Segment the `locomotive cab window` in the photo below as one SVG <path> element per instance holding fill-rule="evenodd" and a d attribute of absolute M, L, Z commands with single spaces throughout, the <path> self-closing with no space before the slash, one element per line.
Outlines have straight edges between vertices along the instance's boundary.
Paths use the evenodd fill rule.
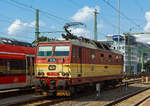
<path fill-rule="evenodd" d="M 69 56 L 70 46 L 55 46 L 54 56 Z"/>
<path fill-rule="evenodd" d="M 40 48 L 39 46 L 38 52 L 38 56 L 52 56 L 52 46 L 41 46 Z"/>

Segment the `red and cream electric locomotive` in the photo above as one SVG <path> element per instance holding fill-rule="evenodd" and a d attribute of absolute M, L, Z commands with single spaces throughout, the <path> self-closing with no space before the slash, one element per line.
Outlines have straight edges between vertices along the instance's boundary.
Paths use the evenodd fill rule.
<path fill-rule="evenodd" d="M 120 54 L 112 50 L 104 43 L 99 42 L 91 40 L 84 38 L 77 38 L 76 36 L 72 35 L 68 34 L 70 35 L 64 35 L 62 36 L 68 40 L 60 41 L 58 41 L 42 42 L 38 44 L 36 48 L 35 67 L 35 73 L 36 77 L 39 81 L 39 90 L 43 92 L 45 92 L 49 94 L 53 93 L 59 96 L 68 96 L 79 88 L 89 85 L 94 85 L 97 83 L 107 83 L 107 84 L 111 83 L 115 85 L 116 84 L 120 82 L 122 78 L 123 68 L 123 55 Z"/>

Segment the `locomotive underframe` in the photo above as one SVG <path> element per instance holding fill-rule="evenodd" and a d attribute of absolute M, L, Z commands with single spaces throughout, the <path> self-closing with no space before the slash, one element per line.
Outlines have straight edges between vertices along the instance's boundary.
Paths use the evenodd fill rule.
<path fill-rule="evenodd" d="M 110 79 L 108 78 L 104 80 L 91 81 L 83 82 L 81 83 L 81 79 L 82 78 L 77 79 L 69 78 L 38 78 L 39 84 L 38 86 L 37 84 L 37 91 L 45 95 L 45 94 L 48 95 L 65 96 L 71 96 L 71 95 L 89 88 L 95 89 L 96 85 L 96 83 L 101 83 L 102 85 L 102 87 L 112 86 L 113 87 L 119 83 L 121 83 L 122 79 L 121 81 L 122 76 L 119 76 L 113 79 Z M 72 83 L 77 81 L 80 82 L 80 83 L 76 84 L 78 83 Z"/>

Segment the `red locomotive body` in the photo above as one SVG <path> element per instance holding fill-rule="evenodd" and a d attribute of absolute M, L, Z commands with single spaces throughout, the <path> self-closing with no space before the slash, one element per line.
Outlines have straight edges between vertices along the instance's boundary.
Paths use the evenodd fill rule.
<path fill-rule="evenodd" d="M 16 88 L 28 87 L 34 85 L 32 84 L 33 76 L 34 56 L 35 50 L 31 45 L 31 44 L 23 42 L 15 41 L 10 39 L 2 38 L 0 40 L 1 41 L 0 46 L 0 90 L 2 90 Z"/>

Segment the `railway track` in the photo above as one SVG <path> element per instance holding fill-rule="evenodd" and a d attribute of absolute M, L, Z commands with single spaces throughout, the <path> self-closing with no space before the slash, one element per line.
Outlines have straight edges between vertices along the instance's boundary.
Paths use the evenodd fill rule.
<path fill-rule="evenodd" d="M 90 95 L 96 94 L 96 92 L 89 92 L 87 94 L 87 92 L 79 95 L 77 95 L 73 97 L 54 97 L 52 96 L 50 97 L 37 95 L 36 97 L 35 94 L 32 98 L 24 97 L 29 99 L 19 100 L 12 103 L 8 103 L 8 104 L 6 103 L 5 105 L 21 105 L 25 106 L 30 105 L 52 105 L 66 101 L 70 101 L 76 99 L 89 96 Z M 128 83 L 129 85 L 135 83 L 139 83 L 140 81 L 140 79 L 136 80 L 138 79 L 134 80 L 132 80 L 128 81 Z M 121 86 L 125 86 L 125 82 L 124 84 L 119 85 Z M 103 89 L 106 90 L 111 90 L 112 88 L 108 89 Z M 117 88 L 119 87 L 118 85 Z M 108 105 L 109 106 L 112 104 Z M 115 89 L 114 87 L 113 89 Z"/>
<path fill-rule="evenodd" d="M 10 97 L 19 96 L 27 94 L 30 94 L 34 92 L 35 91 L 34 88 L 27 88 L 25 89 L 16 89 L 6 90 L 0 91 L 0 99 L 9 98 Z"/>
<path fill-rule="evenodd" d="M 148 90 L 150 90 L 150 87 L 146 88 L 140 90 L 127 95 L 117 99 L 114 101 L 104 106 L 117 106 L 121 104 L 123 102 L 127 102 L 127 98 L 128 99 L 134 96 L 139 94 Z M 138 102 L 139 103 L 134 104 L 134 106 L 137 106 L 143 102 L 148 98 L 150 97 L 150 96 L 147 96 L 147 97 Z"/>
<path fill-rule="evenodd" d="M 78 95 L 77 95 L 70 97 L 62 97 L 48 96 L 41 96 L 29 99 L 29 100 L 20 101 L 20 100 L 13 103 L 9 103 L 5 105 L 11 105 L 9 106 L 14 105 L 22 105 L 23 106 L 34 105 L 32 106 L 36 105 L 43 106 L 52 105 L 66 101 L 67 101 L 79 98 L 85 97 L 89 95 L 92 95 L 94 93 L 92 92 L 87 93 L 89 94 L 85 93 L 81 93 Z"/>

